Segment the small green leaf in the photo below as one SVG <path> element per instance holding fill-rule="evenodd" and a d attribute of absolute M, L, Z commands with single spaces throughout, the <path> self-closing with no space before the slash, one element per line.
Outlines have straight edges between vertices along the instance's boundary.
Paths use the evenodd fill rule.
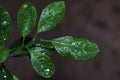
<path fill-rule="evenodd" d="M 95 56 L 96 56 L 99 51 L 99 50 L 98 46 L 94 43 L 92 43 L 89 41 L 85 39 L 81 38 L 74 38 L 70 36 L 64 36 L 66 37 L 61 37 L 53 40 L 51 41 L 52 43 L 55 47 L 55 48 L 60 55 L 70 58 L 74 60 L 82 60 L 80 61 L 85 60 L 87 60 L 94 57 Z"/>
<path fill-rule="evenodd" d="M 54 64 L 52 62 L 51 59 L 45 54 L 46 52 L 43 52 L 43 50 L 41 49 L 40 50 L 36 49 L 33 48 L 29 50 L 31 56 L 31 61 L 32 61 L 33 68 L 35 69 L 36 72 L 43 77 L 45 78 L 50 78 L 54 74 L 55 70 Z M 40 51 L 41 50 L 41 51 Z"/>
<path fill-rule="evenodd" d="M 37 16 L 36 9 L 33 4 L 29 3 L 26 3 L 22 5 L 18 13 L 17 19 L 18 21 L 18 26 L 21 32 L 23 37 L 24 37 L 29 34 L 32 30 L 35 24 Z"/>
<path fill-rule="evenodd" d="M 19 80 L 14 74 L 13 76 L 13 80 Z"/>
<path fill-rule="evenodd" d="M 7 58 L 9 54 L 9 50 L 5 47 L 4 46 L 0 46 L 0 63 L 4 62 Z"/>
<path fill-rule="evenodd" d="M 10 36 L 10 35 L 12 28 L 12 22 L 8 12 L 3 8 L 0 7 L 0 42 L 4 42 L 7 41 Z"/>
<path fill-rule="evenodd" d="M 60 24 L 60 22 L 62 19 L 64 15 L 65 10 L 65 6 L 64 1 L 59 1 L 61 2 L 55 2 L 51 4 L 50 4 L 43 10 L 41 15 L 40 18 L 38 26 L 38 30 L 37 33 L 42 32 L 44 32 L 50 30 L 55 27 L 59 22 Z"/>
<path fill-rule="evenodd" d="M 13 76 L 12 75 L 8 70 L 7 68 L 3 67 L 1 68 L 0 69 L 0 80 L 13 80 Z"/>

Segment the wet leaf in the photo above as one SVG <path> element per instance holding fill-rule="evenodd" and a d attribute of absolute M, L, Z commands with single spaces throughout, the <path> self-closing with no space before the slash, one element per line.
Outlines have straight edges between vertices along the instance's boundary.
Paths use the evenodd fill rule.
<path fill-rule="evenodd" d="M 42 52 L 41 48 L 38 52 L 38 48 L 37 50 L 33 48 L 29 50 L 31 57 L 31 59 L 33 67 L 38 74 L 45 78 L 49 78 L 54 74 L 55 70 L 55 69 L 54 65 L 49 57 L 45 54 L 47 52 Z M 41 51 L 40 52 L 40 50 L 41 50 Z"/>
<path fill-rule="evenodd" d="M 13 80 L 13 76 L 11 74 L 8 70 L 7 68 L 3 67 L 1 68 L 0 69 L 0 80 Z"/>
<path fill-rule="evenodd" d="M 96 56 L 99 51 L 99 49 L 97 45 L 96 44 L 89 41 L 85 39 L 81 38 L 74 38 L 70 36 L 64 36 L 66 37 L 61 37 L 53 40 L 51 41 L 54 46 L 55 46 L 55 48 L 60 55 L 70 58 L 74 60 L 82 60 L 80 61 L 84 60 L 87 60 L 94 57 L 95 56 Z"/>
<path fill-rule="evenodd" d="M 7 58 L 9 54 L 9 50 L 5 47 L 4 46 L 0 46 L 0 63 L 4 62 Z"/>
<path fill-rule="evenodd" d="M 0 7 L 0 42 L 6 42 L 10 36 L 10 35 L 12 28 L 12 22 L 8 12 L 3 8 Z"/>
<path fill-rule="evenodd" d="M 65 6 L 64 1 L 59 1 L 61 2 L 55 2 L 51 4 L 50 4 L 43 10 L 41 15 L 40 18 L 38 26 L 38 32 L 37 30 L 38 34 L 40 32 L 44 32 L 50 30 L 55 27 L 59 22 L 60 24 L 60 22 L 62 19 L 64 15 L 65 10 Z"/>
<path fill-rule="evenodd" d="M 33 4 L 29 3 L 26 3 L 22 5 L 18 13 L 18 17 L 17 18 L 18 22 L 18 26 L 21 32 L 23 37 L 24 37 L 30 33 L 35 25 L 36 20 L 37 16 L 36 9 Z"/>

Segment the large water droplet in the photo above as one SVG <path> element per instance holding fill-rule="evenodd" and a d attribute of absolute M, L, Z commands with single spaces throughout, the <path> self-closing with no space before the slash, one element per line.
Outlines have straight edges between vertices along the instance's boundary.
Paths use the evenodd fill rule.
<path fill-rule="evenodd" d="M 27 8 L 28 6 L 29 5 L 25 4 L 24 3 L 23 8 Z"/>
<path fill-rule="evenodd" d="M 47 69 L 44 70 L 47 72 L 49 72 L 51 70 L 47 68 Z"/>
<path fill-rule="evenodd" d="M 5 76 L 2 77 L 7 78 L 6 74 Z"/>
<path fill-rule="evenodd" d="M 7 21 L 3 21 L 2 25 L 6 25 L 7 23 Z"/>
<path fill-rule="evenodd" d="M 6 38 L 4 38 L 4 41 L 6 41 Z"/>

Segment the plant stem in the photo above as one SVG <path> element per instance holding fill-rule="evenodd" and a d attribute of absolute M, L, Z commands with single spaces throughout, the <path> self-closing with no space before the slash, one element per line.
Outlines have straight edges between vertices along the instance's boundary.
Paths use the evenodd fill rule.
<path fill-rule="evenodd" d="M 40 39 L 40 41 L 50 42 L 52 41 L 48 40 Z"/>
<path fill-rule="evenodd" d="M 22 48 L 24 45 L 25 37 L 23 37 Z"/>
<path fill-rule="evenodd" d="M 33 38 L 34 41 L 36 37 L 37 37 L 38 33 L 37 32 Z"/>
<path fill-rule="evenodd" d="M 32 40 L 27 43 L 24 47 L 27 48 L 31 46 L 32 44 L 33 46 L 34 40 L 33 38 Z"/>

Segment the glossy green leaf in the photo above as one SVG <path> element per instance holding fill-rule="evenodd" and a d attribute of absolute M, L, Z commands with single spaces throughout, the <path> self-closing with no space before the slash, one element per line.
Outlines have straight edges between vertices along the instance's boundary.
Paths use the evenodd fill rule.
<path fill-rule="evenodd" d="M 59 1 L 61 2 L 55 2 L 51 4 L 50 4 L 43 10 L 41 15 L 40 18 L 38 26 L 38 30 L 37 33 L 42 32 L 44 32 L 50 30 L 56 26 L 63 18 L 65 10 L 65 6 L 64 1 Z"/>
<path fill-rule="evenodd" d="M 33 67 L 38 74 L 45 78 L 49 78 L 54 74 L 55 70 L 55 69 L 54 65 L 49 57 L 44 53 L 47 53 L 42 51 L 44 50 L 41 49 L 39 50 L 35 48 L 31 48 L 29 51 L 31 56 L 31 60 Z M 40 52 L 40 50 L 41 50 L 41 51 Z"/>
<path fill-rule="evenodd" d="M 0 46 L 0 63 L 4 62 L 7 58 L 9 54 L 9 50 L 5 47 L 4 46 Z"/>
<path fill-rule="evenodd" d="M 14 74 L 13 76 L 13 80 L 19 80 L 18 77 L 17 78 Z"/>
<path fill-rule="evenodd" d="M 61 37 L 53 40 L 51 41 L 52 43 L 55 47 L 55 48 L 60 55 L 70 58 L 74 60 L 86 60 L 92 58 L 97 55 L 97 54 L 99 51 L 99 49 L 97 45 L 96 44 L 89 41 L 85 39 L 81 38 L 74 38 L 70 36 L 64 36 L 66 37 Z"/>
<path fill-rule="evenodd" d="M 37 16 L 36 9 L 33 4 L 29 3 L 26 3 L 22 5 L 18 13 L 17 19 L 18 21 L 18 26 L 21 32 L 23 37 L 24 37 L 30 33 L 35 25 L 36 20 Z"/>
<path fill-rule="evenodd" d="M 12 22 L 8 12 L 4 9 L 0 7 L 0 42 L 4 42 L 7 41 L 10 36 L 10 35 L 12 28 Z"/>
<path fill-rule="evenodd" d="M 13 76 L 11 74 L 8 70 L 7 68 L 3 67 L 1 67 L 0 70 L 0 80 L 13 80 Z"/>

